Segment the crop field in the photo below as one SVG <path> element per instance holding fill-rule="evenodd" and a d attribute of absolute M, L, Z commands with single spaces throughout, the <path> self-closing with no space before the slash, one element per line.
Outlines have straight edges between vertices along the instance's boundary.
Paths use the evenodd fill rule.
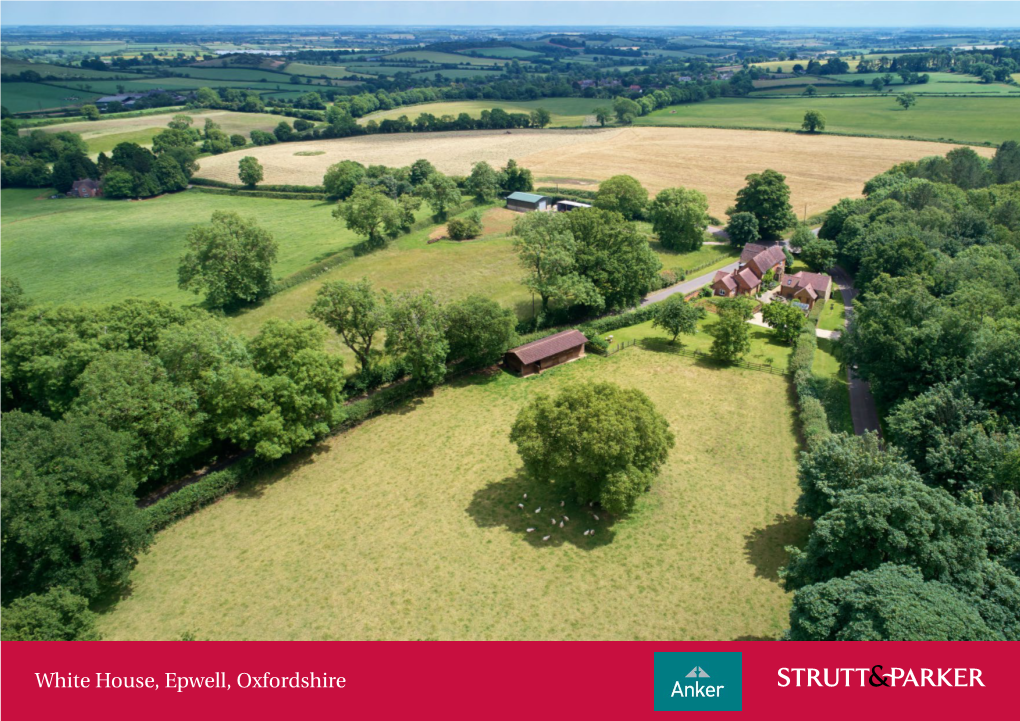
<path fill-rule="evenodd" d="M 944 144 L 884 139 L 742 131 L 696 128 L 631 128 L 621 129 L 487 131 L 378 135 L 251 148 L 243 151 L 258 158 L 264 167 L 266 184 L 317 184 L 329 166 L 345 158 L 365 163 L 403 167 L 418 158 L 429 158 L 442 173 L 467 174 L 473 163 L 482 159 L 499 166 L 512 157 L 538 177 L 583 178 L 599 181 L 620 173 L 632 174 L 652 192 L 679 185 L 698 189 L 708 196 L 711 214 L 722 217 L 748 174 L 770 168 L 786 174 L 797 214 L 825 211 L 842 197 L 857 197 L 865 181 L 900 162 L 937 154 L 943 155 L 952 147 Z M 235 153 L 203 159 L 199 176 L 234 182 L 238 159 Z M 296 150 L 325 151 L 323 155 L 294 158 Z M 977 152 L 990 157 L 994 150 L 980 147 Z M 989 103 L 1009 103 L 1004 100 L 985 100 Z"/>
<path fill-rule="evenodd" d="M 201 128 L 207 119 L 212 119 L 228 134 L 238 133 L 248 136 L 253 129 L 271 131 L 283 118 L 274 115 L 212 110 L 191 110 L 126 118 L 117 118 L 50 125 L 21 130 L 24 135 L 36 129 L 48 132 L 60 132 L 67 131 L 81 134 L 88 144 L 90 153 L 109 152 L 120 142 L 133 142 L 150 146 L 153 136 L 167 127 L 167 123 L 177 114 L 186 114 L 194 119 L 193 127 Z"/>
<path fill-rule="evenodd" d="M 463 51 L 463 53 L 476 53 L 484 57 L 500 59 L 525 59 L 542 56 L 541 54 L 535 51 L 514 47 L 488 47 L 484 48 L 474 48 Z"/>
<path fill-rule="evenodd" d="M 0 89 L 0 102 L 12 113 L 32 112 L 32 111 L 75 106 L 91 102 L 101 97 L 101 93 L 37 83 L 3 83 Z"/>
<path fill-rule="evenodd" d="M 809 525 L 792 513 L 799 490 L 795 479 L 796 427 L 784 378 L 752 371 L 706 367 L 670 352 L 668 344 L 652 342 L 605 358 L 592 356 L 525 380 L 502 373 L 472 376 L 442 388 L 413 405 L 376 418 L 297 457 L 291 464 L 163 531 L 131 575 L 131 593 L 100 619 L 100 630 L 109 640 L 177 639 L 187 631 L 199 639 L 354 640 L 414 639 L 531 640 L 683 640 L 776 637 L 788 624 L 789 597 L 778 584 L 777 569 L 786 562 L 785 546 L 803 543 Z M 642 389 L 669 421 L 678 440 L 660 476 L 629 518 L 596 520 L 566 494 L 525 480 L 507 432 L 519 409 L 539 393 L 555 393 L 568 383 L 597 381 Z M 570 517 L 563 530 L 549 525 L 551 515 Z M 524 493 L 529 494 L 525 511 L 516 508 Z"/>
<path fill-rule="evenodd" d="M 412 120 L 422 113 L 430 113 L 438 117 L 445 115 L 457 116 L 464 111 L 474 118 L 480 117 L 482 111 L 500 108 L 509 113 L 528 113 L 542 107 L 551 113 L 550 127 L 578 127 L 586 125 L 595 125 L 593 114 L 596 108 L 608 104 L 605 100 L 582 98 L 545 98 L 540 100 L 514 102 L 497 100 L 458 101 L 442 102 L 399 107 L 388 110 L 374 112 L 359 119 L 362 124 L 374 119 L 378 122 L 387 119 L 394 119 L 406 114 Z"/>
<path fill-rule="evenodd" d="M 67 78 L 65 77 L 104 79 L 121 78 L 134 78 L 139 76 L 135 73 L 112 71 L 105 71 L 76 67 L 71 68 L 45 63 L 35 63 L 4 57 L 0 62 L 0 71 L 4 74 L 17 74 L 27 70 L 37 72 L 44 77 L 50 77 Z"/>
<path fill-rule="evenodd" d="M 493 79 L 501 74 L 502 70 L 488 68 L 484 67 L 472 68 L 445 69 L 437 67 L 433 68 L 427 68 L 413 74 L 411 78 L 417 78 L 421 80 L 434 78 L 437 74 L 448 80 L 457 80 L 474 78 Z M 391 69 L 389 74 L 396 72 Z"/>
<path fill-rule="evenodd" d="M 361 240 L 332 217 L 330 205 L 317 201 L 263 199 L 209 194 L 194 190 L 142 201 L 117 201 L 98 199 L 45 199 L 46 193 L 39 190 L 7 189 L 2 191 L 3 271 L 18 278 L 29 295 L 38 302 L 106 303 L 129 297 L 153 298 L 180 303 L 197 303 L 201 298 L 177 288 L 177 263 L 184 252 L 187 230 L 195 224 L 208 222 L 213 210 L 235 211 L 256 221 L 273 234 L 279 245 L 276 273 L 281 278 Z"/>
<path fill-rule="evenodd" d="M 404 51 L 384 56 L 384 61 L 447 64 L 468 64 L 488 66 L 501 66 L 507 64 L 509 60 L 498 58 L 472 57 L 460 54 L 423 50 Z"/>
<path fill-rule="evenodd" d="M 299 63 L 288 63 L 284 69 L 289 74 L 304 76 L 317 77 L 324 75 L 331 79 L 347 79 L 363 77 L 370 77 L 370 76 L 352 71 L 343 66 L 327 65 L 318 65 Z"/>
<path fill-rule="evenodd" d="M 1017 135 L 1017 118 L 1020 113 L 1020 98 L 1004 97 L 975 98 L 930 97 L 920 98 L 915 106 L 905 111 L 890 97 L 854 97 L 840 98 L 806 97 L 764 99 L 720 98 L 700 103 L 655 111 L 635 120 L 636 125 L 697 126 L 799 130 L 805 111 L 812 109 L 821 111 L 826 117 L 827 131 L 898 138 L 953 141 L 963 143 L 1000 143 Z"/>

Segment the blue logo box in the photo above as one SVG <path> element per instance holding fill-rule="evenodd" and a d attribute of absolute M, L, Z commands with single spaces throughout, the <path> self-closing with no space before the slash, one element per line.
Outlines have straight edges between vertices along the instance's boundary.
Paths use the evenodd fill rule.
<path fill-rule="evenodd" d="M 654 711 L 742 711 L 742 654 L 738 652 L 655 652 L 654 657 Z"/>

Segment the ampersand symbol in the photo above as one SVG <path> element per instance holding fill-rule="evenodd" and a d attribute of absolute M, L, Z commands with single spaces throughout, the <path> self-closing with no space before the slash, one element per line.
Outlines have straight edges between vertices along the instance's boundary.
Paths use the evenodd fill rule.
<path fill-rule="evenodd" d="M 882 665 L 874 665 L 871 670 L 871 674 L 868 680 L 870 685 L 874 687 L 885 686 L 889 685 L 886 679 L 879 674 L 876 669 L 882 670 Z"/>

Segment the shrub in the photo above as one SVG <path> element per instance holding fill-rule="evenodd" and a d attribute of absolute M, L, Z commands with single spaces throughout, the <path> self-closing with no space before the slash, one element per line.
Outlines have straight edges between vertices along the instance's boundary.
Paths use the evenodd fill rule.
<path fill-rule="evenodd" d="M 42 594 L 33 594 L 16 599 L 3 609 L 0 637 L 4 641 L 96 641 L 101 639 L 95 628 L 95 614 L 89 610 L 87 599 L 61 587 L 54 587 Z"/>
<path fill-rule="evenodd" d="M 452 218 L 447 224 L 447 234 L 453 240 L 464 240 L 478 237 L 482 231 L 481 215 L 477 210 L 465 217 L 461 218 Z"/>
<path fill-rule="evenodd" d="M 253 459 L 247 458 L 223 470 L 210 473 L 198 481 L 179 490 L 161 499 L 144 510 L 149 529 L 153 532 L 163 529 L 180 519 L 213 502 L 234 490 L 254 468 Z"/>

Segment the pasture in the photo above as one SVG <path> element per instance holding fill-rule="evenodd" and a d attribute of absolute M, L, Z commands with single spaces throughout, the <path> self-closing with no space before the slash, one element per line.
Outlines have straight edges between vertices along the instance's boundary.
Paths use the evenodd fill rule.
<path fill-rule="evenodd" d="M 99 620 L 106 639 L 177 639 L 187 631 L 202 640 L 356 640 L 419 639 L 456 640 L 695 640 L 776 637 L 788 624 L 789 597 L 778 584 L 777 569 L 787 561 L 784 546 L 803 542 L 809 525 L 792 513 L 799 490 L 795 479 L 796 431 L 785 378 L 752 371 L 706 367 L 670 352 L 666 343 L 629 348 L 609 358 L 590 357 L 525 380 L 500 372 L 467 377 L 304 452 L 282 468 L 163 531 L 132 573 L 130 593 Z M 678 441 L 659 478 L 628 518 L 596 520 L 565 493 L 526 481 L 507 432 L 520 407 L 540 393 L 555 393 L 567 383 L 609 381 L 644 390 L 669 421 Z M 563 531 L 548 520 L 568 515 Z M 516 507 L 528 492 L 525 511 Z"/>
<path fill-rule="evenodd" d="M 864 182 L 899 162 L 949 152 L 951 145 L 884 139 L 693 128 L 641 128 L 613 129 L 485 131 L 393 134 L 293 143 L 246 149 L 243 153 L 257 157 L 265 168 L 265 182 L 279 184 L 319 184 L 328 166 L 346 158 L 364 163 L 403 167 L 418 158 L 429 158 L 442 173 L 467 174 L 474 162 L 485 160 L 497 167 L 511 158 L 533 171 L 535 177 L 582 178 L 598 182 L 621 172 L 635 176 L 653 193 L 678 185 L 698 189 L 708 196 L 711 213 L 721 218 L 750 173 L 772 168 L 786 175 L 796 213 L 810 215 L 827 209 L 841 198 L 858 196 Z M 234 182 L 238 159 L 236 152 L 204 159 L 199 176 Z M 294 157 L 296 151 L 325 151 L 323 155 Z M 977 152 L 990 156 L 994 150 L 980 147 Z"/>
<path fill-rule="evenodd" d="M 11 113 L 23 113 L 56 108 L 70 107 L 90 103 L 102 96 L 102 93 L 79 89 L 75 89 L 40 83 L 20 83 L 3 83 L 0 87 L 0 101 Z"/>
<path fill-rule="evenodd" d="M 440 64 L 466 64 L 488 66 L 492 67 L 505 65 L 510 61 L 497 57 L 472 57 L 459 54 L 426 50 L 407 50 L 384 56 L 383 60 L 387 62 L 398 62 Z"/>
<path fill-rule="evenodd" d="M 878 137 L 951 141 L 974 144 L 998 144 L 1017 136 L 1017 118 L 1020 113 L 1020 97 L 922 97 L 911 110 L 903 111 L 892 96 L 884 97 L 865 97 L 720 98 L 700 103 L 658 110 L 635 120 L 636 125 L 646 125 L 799 130 L 806 110 L 818 110 L 825 114 L 828 132 L 868 135 Z"/>
<path fill-rule="evenodd" d="M 4 189 L 2 196 L 3 271 L 19 279 L 27 294 L 38 302 L 108 303 L 130 297 L 143 297 L 188 304 L 200 301 L 200 297 L 177 288 L 177 264 L 184 252 L 187 230 L 195 224 L 208 222 L 214 210 L 234 211 L 252 218 L 272 233 L 280 246 L 275 270 L 278 277 L 286 276 L 361 240 L 330 216 L 331 206 L 319 201 L 277 200 L 208 194 L 195 190 L 139 201 L 92 199 L 46 199 L 50 190 Z"/>
<path fill-rule="evenodd" d="M 153 136 L 165 129 L 174 115 L 185 114 L 194 119 L 193 127 L 201 129 L 207 119 L 213 120 L 228 134 L 240 133 L 248 138 L 252 130 L 272 131 L 284 118 L 270 114 L 245 113 L 215 110 L 175 110 L 171 112 L 124 118 L 105 118 L 95 121 L 85 121 L 22 129 L 21 134 L 27 134 L 35 130 L 42 130 L 46 132 L 61 132 L 66 131 L 79 133 L 88 144 L 90 153 L 109 152 L 120 142 L 134 142 L 144 145 L 151 145 Z"/>
<path fill-rule="evenodd" d="M 509 113 L 529 113 L 536 109 L 543 108 L 551 113 L 550 127 L 579 127 L 585 125 L 595 125 L 593 114 L 598 107 L 608 105 L 606 100 L 579 98 L 546 98 L 540 100 L 515 102 L 498 100 L 462 101 L 441 102 L 399 107 L 388 110 L 378 111 L 359 118 L 359 122 L 363 124 L 371 120 L 381 121 L 387 119 L 395 119 L 405 115 L 412 120 L 422 113 L 430 113 L 438 117 L 445 115 L 457 116 L 461 113 L 467 113 L 473 118 L 478 119 L 482 112 L 500 108 Z"/>

